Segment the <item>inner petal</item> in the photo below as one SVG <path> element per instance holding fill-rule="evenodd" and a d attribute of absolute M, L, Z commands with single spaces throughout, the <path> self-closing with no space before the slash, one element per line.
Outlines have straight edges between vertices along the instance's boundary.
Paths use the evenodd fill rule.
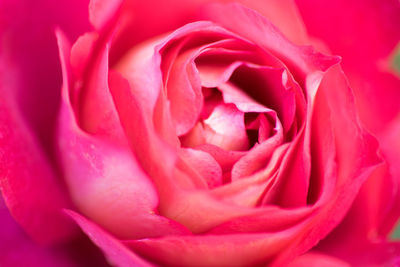
<path fill-rule="evenodd" d="M 275 111 L 280 119 L 285 133 L 291 128 L 295 117 L 296 109 L 296 102 L 295 95 L 291 87 L 287 85 L 288 75 L 286 70 L 282 68 L 281 69 L 264 66 L 257 66 L 253 64 L 243 64 L 234 71 L 229 82 L 233 84 L 252 99 L 256 99 L 263 106 Z"/>
<path fill-rule="evenodd" d="M 205 139 L 207 143 L 215 145 L 227 150 L 247 150 L 249 147 L 249 143 L 244 122 L 244 113 L 238 110 L 234 105 L 225 104 L 221 104 L 214 108 L 214 109 L 210 116 L 205 120 L 203 121 L 204 125 L 204 133 Z"/>

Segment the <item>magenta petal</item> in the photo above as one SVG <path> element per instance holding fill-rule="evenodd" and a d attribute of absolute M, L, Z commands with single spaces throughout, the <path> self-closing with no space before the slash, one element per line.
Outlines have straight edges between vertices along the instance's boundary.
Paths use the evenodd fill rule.
<path fill-rule="evenodd" d="M 23 122 L 13 98 L 7 88 L 1 86 L 0 93 L 0 133 L 0 187 L 6 203 L 14 217 L 28 233 L 36 240 L 43 243 L 51 243 L 67 237 L 71 235 L 73 227 L 65 218 L 61 213 L 61 209 L 69 206 L 69 201 L 58 180 L 49 162 L 30 129 Z"/>
<path fill-rule="evenodd" d="M 125 267 L 132 266 L 145 267 L 154 266 L 141 258 L 124 246 L 121 242 L 98 226 L 81 215 L 71 210 L 64 210 L 81 228 L 96 245 L 103 251 L 107 258 L 110 263 L 117 266 Z"/>
<path fill-rule="evenodd" d="M 316 249 L 325 253 L 346 261 L 352 265 L 350 266 L 364 266 L 368 267 L 381 266 L 399 266 L 400 262 L 400 242 L 390 242 L 382 240 L 381 241 L 369 242 L 366 243 L 360 242 L 344 250 L 339 247 L 331 246 L 326 246 L 320 247 L 319 245 Z"/>
<path fill-rule="evenodd" d="M 400 179 L 397 178 L 400 177 L 400 160 L 399 156 L 400 146 L 400 141 L 398 137 L 400 136 L 400 113 L 386 129 L 383 133 L 379 138 L 381 146 L 382 151 L 389 165 L 389 170 L 391 177 L 386 177 L 386 180 L 380 181 L 381 182 L 379 187 L 383 189 L 381 192 L 385 195 L 390 195 L 385 192 L 393 192 L 396 194 L 392 199 L 392 207 L 387 207 L 387 202 L 385 206 L 388 208 L 386 218 L 382 220 L 382 224 L 379 232 L 385 234 L 392 230 L 394 224 L 399 220 L 400 214 Z M 388 187 L 393 184 L 392 188 Z M 383 200 L 381 203 L 385 204 Z"/>
<path fill-rule="evenodd" d="M 342 0 L 330 1 L 326 3 L 304 0 L 296 0 L 299 9 L 310 34 L 319 38 L 326 43 L 331 51 L 343 57 L 343 68 L 354 90 L 361 118 L 370 131 L 378 134 L 400 111 L 398 100 L 400 96 L 400 79 L 388 71 L 389 63 L 387 59 L 400 40 L 400 3 L 396 0 L 352 0 L 346 1 Z"/>
<path fill-rule="evenodd" d="M 60 212 L 62 208 L 69 206 L 69 202 L 67 197 L 61 188 L 59 183 L 48 161 L 39 147 L 37 141 L 33 138 L 32 134 L 21 121 L 15 106 L 10 103 L 1 102 L 0 107 L 0 117 L 1 125 L 0 132 L 1 136 L 0 141 L 0 160 L 1 164 L 0 173 L 0 187 L 6 203 L 15 218 L 22 226 L 35 240 L 46 243 L 50 243 L 70 236 L 73 228 Z"/>
<path fill-rule="evenodd" d="M 349 254 L 346 258 L 354 266 L 400 266 L 400 242 L 387 242 L 383 241 L 381 242 L 372 243 L 359 250 L 357 254 L 353 255 Z"/>
<path fill-rule="evenodd" d="M 295 0 L 310 34 L 322 39 L 336 53 L 344 56 L 346 62 L 343 64 L 355 64 L 363 68 L 377 67 L 374 65 L 376 58 L 385 58 L 392 50 L 396 46 L 400 39 L 400 18 L 398 15 L 400 11 L 400 3 L 396 0 L 369 0 L 365 1 L 361 0 L 352 0 L 348 1 L 342 0 L 331 1 L 328 3 L 317 2 L 310 0 Z M 366 61 L 373 64 L 364 64 Z"/>
<path fill-rule="evenodd" d="M 0 15 L 1 21 L 0 32 L 2 47 L 0 52 L 1 64 L 1 85 L 15 97 L 21 116 L 38 137 L 40 143 L 44 145 L 46 153 L 51 154 L 54 138 L 53 134 L 59 103 L 61 80 L 61 73 L 56 41 L 54 34 L 54 27 L 61 27 L 69 37 L 75 38 L 90 27 L 87 16 L 87 10 L 88 0 L 54 1 L 43 0 L 37 1 L 33 4 L 30 0 L 15 1 L 11 0 L 0 1 Z"/>
<path fill-rule="evenodd" d="M 79 259 L 73 258 L 68 246 L 60 245 L 53 247 L 41 245 L 30 239 L 14 219 L 9 212 L 3 201 L 1 194 L 0 195 L 0 220 L 1 224 L 0 233 L 0 266 L 11 267 L 17 267 L 21 266 L 30 267 L 38 267 L 36 266 L 51 267 L 57 266 L 64 267 L 81 266 L 80 264 L 88 263 L 91 261 L 99 266 L 104 266 L 101 262 L 87 254 L 85 255 L 87 260 L 80 262 Z"/>

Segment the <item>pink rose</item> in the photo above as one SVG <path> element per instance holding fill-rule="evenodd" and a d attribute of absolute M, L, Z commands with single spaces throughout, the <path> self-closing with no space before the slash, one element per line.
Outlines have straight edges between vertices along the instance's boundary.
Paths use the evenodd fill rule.
<path fill-rule="evenodd" d="M 395 265 L 400 263 L 400 243 L 388 239 L 400 216 L 400 144 L 397 137 L 400 133 L 400 79 L 388 66 L 400 36 L 400 3 L 394 0 L 380 1 L 337 1 L 321 4 L 306 0 L 290 1 L 240 1 L 236 3 L 215 3 L 211 1 L 110 1 L 92 0 L 86 16 L 87 3 L 68 1 L 57 7 L 50 1 L 42 1 L 33 6 L 27 0 L 25 5 L 8 0 L 2 3 L 0 8 L 5 27 L 2 31 L 4 47 L 1 54 L 0 119 L 0 186 L 2 197 L 0 207 L 1 230 L 0 259 L 0 266 L 105 266 L 109 263 L 118 266 L 342 266 Z"/>

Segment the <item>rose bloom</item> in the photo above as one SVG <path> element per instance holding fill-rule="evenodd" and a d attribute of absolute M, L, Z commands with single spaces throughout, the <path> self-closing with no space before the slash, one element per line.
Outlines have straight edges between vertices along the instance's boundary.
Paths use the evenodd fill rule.
<path fill-rule="evenodd" d="M 396 0 L 313 1 L 309 0 L 242 0 L 238 2 L 197 0 L 193 1 L 114 0 L 70 1 L 22 1 L 3 0 L 1 4 L 0 111 L 0 266 L 367 266 L 398 266 L 400 262 L 400 242 L 390 239 L 400 214 L 400 80 L 390 65 L 400 38 L 400 2 Z"/>

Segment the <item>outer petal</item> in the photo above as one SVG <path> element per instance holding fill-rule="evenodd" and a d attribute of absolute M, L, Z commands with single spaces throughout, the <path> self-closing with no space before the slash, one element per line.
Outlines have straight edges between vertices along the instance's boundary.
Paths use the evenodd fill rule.
<path fill-rule="evenodd" d="M 320 38 L 329 45 L 332 50 L 345 58 L 345 64 L 356 64 L 355 60 L 360 59 L 366 59 L 374 64 L 376 59 L 385 58 L 399 42 L 400 36 L 400 18 L 398 15 L 400 11 L 400 3 L 395 0 L 386 0 L 382 1 L 378 0 L 353 0 L 349 1 L 341 0 L 331 1 L 328 3 L 317 2 L 310 0 L 295 0 L 305 23 L 308 31 L 312 35 Z M 364 60 L 363 60 L 357 64 L 362 68 Z"/>
<path fill-rule="evenodd" d="M 112 52 L 111 64 L 116 61 L 121 55 L 131 47 L 136 44 L 151 37 L 173 30 L 189 22 L 197 20 L 197 12 L 202 6 L 215 1 L 207 0 L 201 0 L 189 1 L 179 0 L 161 1 L 152 0 L 148 1 L 126 0 L 119 11 L 120 23 L 115 46 Z M 240 0 L 238 2 L 256 10 L 268 18 L 289 37 L 289 39 L 297 43 L 305 43 L 307 39 L 306 32 L 296 7 L 292 0 L 270 0 L 266 1 L 248 0 Z M 93 0 L 91 4 L 91 20 L 94 25 L 104 25 L 106 20 L 110 18 L 113 11 L 116 10 L 115 5 L 118 1 L 109 1 Z M 221 0 L 218 2 L 231 2 L 228 0 Z M 112 8 L 99 8 L 109 5 Z M 140 25 L 146 25 L 145 31 Z M 129 32 L 135 32 L 136 34 L 129 34 Z M 164 23 L 157 23 L 162 20 Z M 109 10 L 105 12 L 101 10 Z"/>
<path fill-rule="evenodd" d="M 0 266 L 15 267 L 21 266 L 32 267 L 42 266 L 45 267 L 52 267 L 56 266 L 65 267 L 69 267 L 88 266 L 88 264 L 94 264 L 97 266 L 106 266 L 101 254 L 91 249 L 94 247 L 87 247 L 88 243 L 87 240 L 79 240 L 68 245 L 66 244 L 54 247 L 48 247 L 42 246 L 36 243 L 27 236 L 14 219 L 9 212 L 3 201 L 1 194 L 0 195 L 0 220 L 1 224 L 0 233 Z M 85 256 L 81 257 L 83 252 Z"/>
<path fill-rule="evenodd" d="M 40 144 L 44 144 L 46 151 L 51 153 L 55 123 L 59 101 L 61 81 L 61 74 L 56 42 L 54 36 L 54 27 L 59 26 L 73 39 L 88 29 L 89 25 L 87 18 L 87 12 L 88 0 L 57 1 L 45 0 L 39 0 L 34 2 L 27 0 L 17 1 L 5 0 L 0 2 L 0 12 L 1 22 L 0 31 L 2 46 L 0 53 L 0 57 L 9 60 L 3 73 L 10 73 L 11 69 L 7 66 L 13 65 L 15 78 L 18 84 L 6 84 L 7 90 L 14 93 L 17 101 L 17 107 L 21 112 L 21 116 L 39 137 Z"/>
<path fill-rule="evenodd" d="M 65 60 L 69 51 L 68 44 L 62 35 L 58 34 L 64 81 L 58 134 L 60 151 L 59 157 L 63 165 L 66 183 L 73 200 L 80 210 L 121 238 L 135 238 L 145 236 L 157 236 L 167 234 L 179 234 L 188 231 L 174 222 L 155 214 L 155 210 L 158 203 L 158 198 L 154 188 L 147 176 L 141 169 L 130 150 L 86 134 L 77 125 L 69 100 L 69 66 Z"/>
<path fill-rule="evenodd" d="M 149 267 L 154 265 L 147 262 L 139 257 L 127 248 L 119 241 L 95 224 L 79 214 L 70 210 L 66 210 L 66 212 L 81 228 L 91 239 L 104 253 L 111 264 L 121 267 Z"/>
<path fill-rule="evenodd" d="M 391 209 L 389 209 L 385 219 L 382 222 L 380 229 L 381 234 L 386 234 L 392 230 L 394 224 L 399 221 L 400 213 L 400 160 L 399 156 L 400 150 L 400 142 L 399 138 L 400 134 L 400 113 L 386 129 L 380 136 L 382 150 L 387 159 L 390 164 L 389 167 L 389 171 L 391 175 L 391 181 L 387 181 L 387 185 L 393 183 L 393 193 L 395 194 L 395 198 L 392 198 L 392 205 Z M 390 192 L 390 187 L 382 187 L 386 192 Z M 386 178 L 389 180 L 389 177 Z"/>
<path fill-rule="evenodd" d="M 63 26 L 68 34 L 74 38 L 89 27 L 86 14 L 87 1 L 56 2 L 44 0 L 34 2 L 28 1 L 11 1 L 5 0 L 0 2 L 0 15 L 2 22 L 0 28 L 2 47 L 0 54 L 0 84 L 1 142 L 0 148 L 1 152 L 1 186 L 7 203 L 16 219 L 30 235 L 43 242 L 50 242 L 69 235 L 65 227 L 69 228 L 69 223 L 65 223 L 58 210 L 68 205 L 51 168 L 45 152 L 49 153 L 54 160 L 52 150 L 53 134 L 59 99 L 59 90 L 61 83 L 61 76 L 53 27 L 57 24 Z M 74 14 L 74 20 L 70 20 Z"/>
<path fill-rule="evenodd" d="M 343 56 L 343 67 L 355 93 L 357 106 L 362 121 L 369 130 L 376 134 L 381 145 L 383 155 L 388 162 L 388 171 L 383 165 L 363 186 L 355 203 L 340 227 L 332 234 L 327 243 L 331 242 L 345 250 L 352 247 L 351 242 L 360 242 L 364 239 L 375 239 L 387 235 L 399 217 L 400 206 L 399 181 L 400 174 L 398 156 L 400 152 L 400 147 L 397 140 L 400 133 L 398 116 L 400 111 L 400 79 L 388 71 L 388 56 L 400 40 L 400 2 L 393 0 L 377 1 L 373 0 L 361 1 L 356 0 L 348 1 L 332 1 L 323 4 L 318 2 L 305 0 L 297 0 L 298 5 L 310 34 L 323 40 L 333 52 Z M 342 240 L 349 236 L 349 242 Z M 365 219 L 365 214 L 369 215 Z"/>
<path fill-rule="evenodd" d="M 1 77 L 2 83 L 0 89 L 0 188 L 2 192 L 6 203 L 14 217 L 22 226 L 35 240 L 46 243 L 50 243 L 66 237 L 72 234 L 72 225 L 67 221 L 61 213 L 61 209 L 69 205 L 68 198 L 65 193 L 61 188 L 60 182 L 57 178 L 54 171 L 45 156 L 32 132 L 24 123 L 17 106 L 10 91 L 10 86 L 12 89 L 12 66 L 9 66 L 9 75 L 7 81 L 5 76 Z"/>
<path fill-rule="evenodd" d="M 308 30 L 310 34 L 323 40 L 333 52 L 343 57 L 343 68 L 355 93 L 361 118 L 368 128 L 375 133 L 383 130 L 386 124 L 400 112 L 398 102 L 400 98 L 400 79 L 387 71 L 388 63 L 386 59 L 400 40 L 400 3 L 396 0 L 353 0 L 349 1 L 339 0 L 326 3 L 307 0 L 296 0 Z"/>
<path fill-rule="evenodd" d="M 329 255 L 333 255 L 338 258 L 344 260 L 353 266 L 364 266 L 368 267 L 379 266 L 398 266 L 400 263 L 400 243 L 396 242 L 376 241 L 377 242 L 360 243 L 356 246 L 350 247 L 346 251 L 342 251 L 340 247 L 328 246 L 318 246 L 316 249 L 319 251 L 323 251 Z"/>
<path fill-rule="evenodd" d="M 330 267 L 348 267 L 352 266 L 348 263 L 337 258 L 327 255 L 321 253 L 313 252 L 309 252 L 305 254 L 300 256 L 288 265 L 288 267 L 317 267 L 321 266 Z"/>
<path fill-rule="evenodd" d="M 272 23 L 260 14 L 253 10 L 238 4 L 233 4 L 221 5 L 215 4 L 204 10 L 204 17 L 249 40 L 281 59 L 290 69 L 292 74 L 296 77 L 296 80 L 305 87 L 307 75 L 313 74 L 321 78 L 322 75 L 314 74 L 316 72 L 326 71 L 331 66 L 339 61 L 338 57 L 329 56 L 318 53 L 311 47 L 298 46 L 289 41 Z"/>
<path fill-rule="evenodd" d="M 174 237 L 168 237 L 157 239 L 146 239 L 135 241 L 128 241 L 124 243 L 131 247 L 139 254 L 153 259 L 160 264 L 170 266 L 249 266 L 264 263 L 287 245 L 291 239 L 291 231 L 274 234 L 251 234 L 219 235 L 193 236 L 180 238 Z"/>

